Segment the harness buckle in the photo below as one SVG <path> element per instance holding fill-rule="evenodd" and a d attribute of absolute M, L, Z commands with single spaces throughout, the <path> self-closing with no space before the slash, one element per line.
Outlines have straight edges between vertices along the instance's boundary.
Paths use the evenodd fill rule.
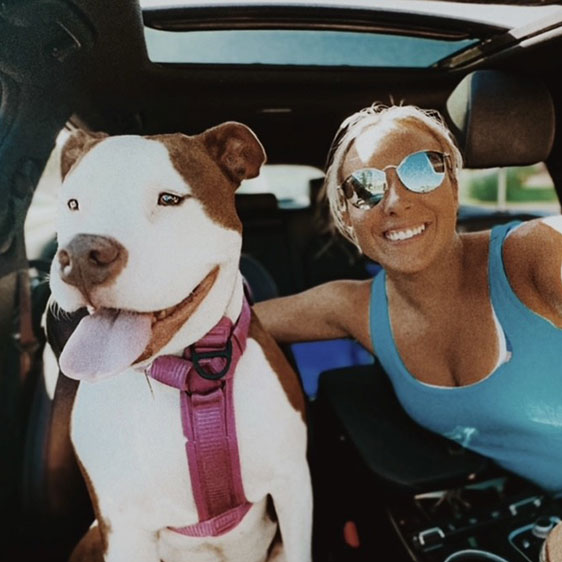
<path fill-rule="evenodd" d="M 215 351 L 198 353 L 194 348 L 194 346 L 190 346 L 191 356 L 190 358 L 196 371 L 202 378 L 213 381 L 219 380 L 228 373 L 232 360 L 232 342 L 229 338 L 224 349 L 219 351 Z M 200 360 L 209 359 L 213 359 L 216 358 L 223 358 L 227 360 L 222 370 L 217 373 L 208 373 L 199 362 Z"/>

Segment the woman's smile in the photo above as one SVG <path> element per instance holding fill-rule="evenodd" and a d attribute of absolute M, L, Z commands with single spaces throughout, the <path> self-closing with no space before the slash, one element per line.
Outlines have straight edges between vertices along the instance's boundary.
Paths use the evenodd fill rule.
<path fill-rule="evenodd" d="M 420 237 L 425 231 L 428 223 L 423 223 L 416 226 L 404 227 L 397 228 L 386 230 L 383 234 L 386 239 L 392 242 L 401 242 L 411 240 L 411 239 Z"/>

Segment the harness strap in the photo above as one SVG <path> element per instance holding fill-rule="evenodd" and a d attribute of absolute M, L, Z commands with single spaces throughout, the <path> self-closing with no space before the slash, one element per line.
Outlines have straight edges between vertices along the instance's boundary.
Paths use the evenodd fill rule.
<path fill-rule="evenodd" d="M 171 528 L 184 535 L 200 537 L 220 535 L 235 527 L 251 507 L 245 496 L 243 488 L 234 413 L 233 392 L 233 376 L 238 362 L 245 348 L 251 317 L 249 302 L 244 298 L 241 314 L 235 326 L 226 316 L 201 340 L 184 350 L 183 357 L 171 356 L 162 356 L 155 359 L 148 373 L 150 377 L 180 390 L 180 402 L 183 431 L 186 438 L 186 451 L 194 497 L 198 512 L 199 523 L 179 528 Z"/>

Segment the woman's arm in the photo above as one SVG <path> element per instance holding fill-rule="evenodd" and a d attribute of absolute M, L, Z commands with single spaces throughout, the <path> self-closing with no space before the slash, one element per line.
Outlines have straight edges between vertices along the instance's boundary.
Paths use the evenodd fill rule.
<path fill-rule="evenodd" d="M 278 342 L 283 343 L 331 339 L 350 336 L 355 338 L 365 345 L 365 340 L 368 341 L 368 318 L 370 287 L 371 281 L 359 281 L 343 280 L 323 284 L 298 294 L 260 302 L 253 307 L 265 329 L 269 331 Z"/>

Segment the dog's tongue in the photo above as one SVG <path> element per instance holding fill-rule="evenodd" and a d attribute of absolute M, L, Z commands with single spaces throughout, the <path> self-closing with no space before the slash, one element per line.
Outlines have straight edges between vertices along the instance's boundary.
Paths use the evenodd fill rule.
<path fill-rule="evenodd" d="M 131 365 L 144 351 L 151 338 L 151 315 L 105 309 L 101 309 L 93 314 L 83 318 L 67 342 L 60 357 L 60 366 L 63 373 L 73 379 L 93 381 L 118 373 Z"/>

